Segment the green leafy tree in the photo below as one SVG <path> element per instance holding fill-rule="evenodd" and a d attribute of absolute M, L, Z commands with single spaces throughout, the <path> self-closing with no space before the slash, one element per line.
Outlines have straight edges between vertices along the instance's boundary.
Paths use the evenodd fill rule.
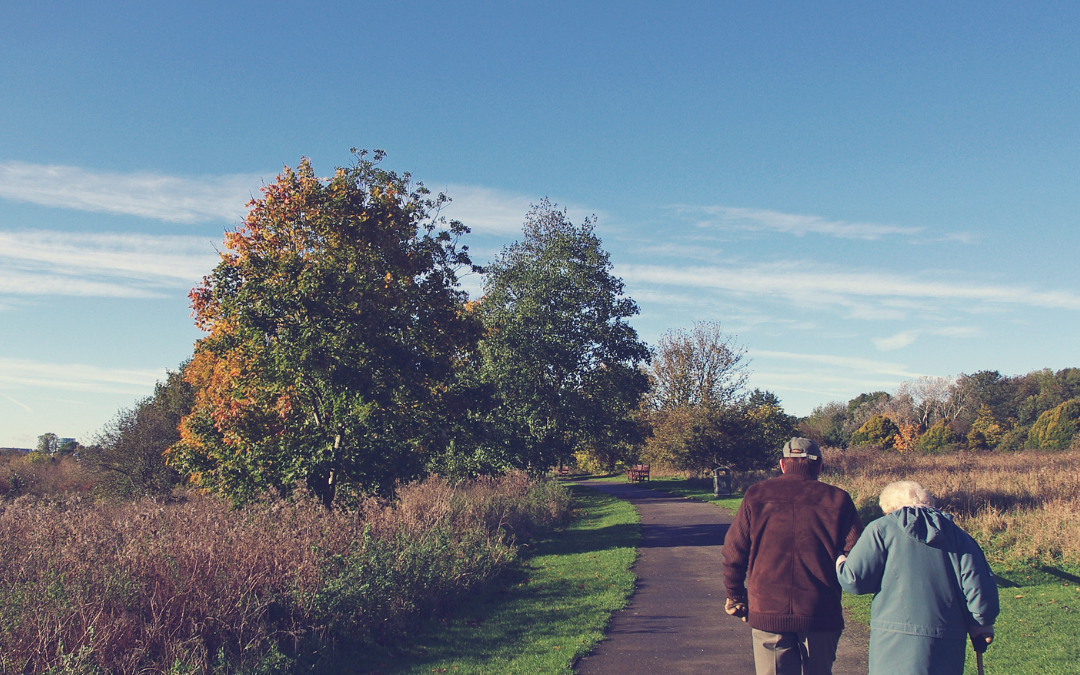
<path fill-rule="evenodd" d="M 422 184 L 413 186 L 410 175 L 380 169 L 383 153 L 376 151 L 372 161 L 361 151 L 352 167 L 339 167 L 330 179 L 317 178 L 306 158 L 295 171 L 288 168 L 250 204 L 251 210 L 240 229 L 227 233 L 220 264 L 191 294 L 196 324 L 209 334 L 198 343 L 184 376 L 196 389 L 195 407 L 181 425 L 182 440 L 169 450 L 170 463 L 197 484 L 244 502 L 270 490 L 285 491 L 302 480 L 328 506 L 343 487 L 351 491 L 390 491 L 395 481 L 422 475 L 429 457 L 448 443 L 447 399 L 453 386 L 455 366 L 473 350 L 481 332 L 458 286 L 456 270 L 472 264 L 457 239 L 468 231 L 462 224 L 437 218 L 445 197 L 432 198 Z"/>
<path fill-rule="evenodd" d="M 810 415 L 799 422 L 799 430 L 801 435 L 812 439 L 820 445 L 827 447 L 847 447 L 849 440 L 849 436 L 843 432 L 848 420 L 848 406 L 839 400 L 814 408 Z"/>
<path fill-rule="evenodd" d="M 38 442 L 36 448 L 36 452 L 46 455 L 51 455 L 55 453 L 58 447 L 59 438 L 55 433 L 49 432 L 38 437 Z"/>
<path fill-rule="evenodd" d="M 183 379 L 183 365 L 180 370 L 168 372 L 166 379 L 156 384 L 154 394 L 138 402 L 132 409 L 123 410 L 100 432 L 94 442 L 80 452 L 80 459 L 97 477 L 98 491 L 106 496 L 125 499 L 147 496 L 167 496 L 181 480 L 179 474 L 166 463 L 166 451 L 180 440 L 179 424 L 183 418 L 191 412 L 194 401 L 193 387 Z"/>
<path fill-rule="evenodd" d="M 1031 444 L 1040 449 L 1063 449 L 1068 447 L 1080 428 L 1080 397 L 1065 402 L 1052 409 L 1041 414 L 1029 431 L 1029 440 Z"/>
<path fill-rule="evenodd" d="M 623 448 L 639 434 L 632 416 L 648 387 L 647 375 L 639 367 L 649 359 L 649 352 L 627 320 L 639 311 L 633 300 L 623 294 L 623 282 L 611 274 L 612 265 L 589 218 L 576 227 L 562 211 L 545 199 L 528 211 L 521 239 L 505 249 L 485 271 L 484 297 L 479 306 L 486 332 L 479 349 L 482 355 L 481 380 L 490 386 L 497 403 L 489 418 L 489 432 L 485 441 L 493 460 L 539 472 L 566 462 L 578 450 L 601 453 L 609 464 L 616 449 Z"/>

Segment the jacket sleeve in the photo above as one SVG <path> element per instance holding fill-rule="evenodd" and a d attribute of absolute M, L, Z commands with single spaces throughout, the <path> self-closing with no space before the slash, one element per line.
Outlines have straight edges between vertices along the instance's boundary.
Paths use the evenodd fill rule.
<path fill-rule="evenodd" d="M 846 507 L 847 512 L 845 538 L 842 553 L 846 554 L 850 553 L 863 531 L 863 524 L 859 515 L 858 511 L 850 497 L 848 495 Z"/>
<path fill-rule="evenodd" d="M 880 589 L 887 557 L 887 553 L 881 526 L 872 525 L 864 531 L 850 551 L 846 560 L 837 565 L 837 578 L 844 591 L 855 594 L 877 593 Z"/>
<path fill-rule="evenodd" d="M 749 534 L 750 530 L 749 517 L 749 510 L 744 499 L 737 512 L 735 517 L 726 534 L 723 549 L 723 568 L 724 582 L 728 598 L 736 602 L 747 602 L 748 592 L 744 585 L 748 567 L 750 548 Z"/>
<path fill-rule="evenodd" d="M 958 569 L 960 587 L 964 595 L 968 610 L 975 625 L 984 626 L 993 625 L 999 613 L 999 599 L 996 579 L 981 549 L 971 536 L 958 529 L 958 560 L 954 562 Z"/>

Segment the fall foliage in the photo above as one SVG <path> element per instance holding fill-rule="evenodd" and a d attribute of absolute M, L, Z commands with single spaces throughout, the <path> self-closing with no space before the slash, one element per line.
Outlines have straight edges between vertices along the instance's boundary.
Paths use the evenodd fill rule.
<path fill-rule="evenodd" d="M 446 441 L 442 400 L 450 389 L 455 363 L 468 357 L 480 335 L 478 322 L 464 309 L 465 295 L 457 286 L 456 269 L 471 264 L 465 247 L 458 248 L 456 239 L 468 231 L 462 224 L 436 218 L 445 196 L 432 199 L 422 184 L 414 186 L 410 177 L 378 168 L 383 154 L 377 151 L 372 161 L 361 151 L 352 167 L 339 167 L 332 178 L 318 179 L 306 158 L 295 171 L 288 168 L 250 204 L 250 213 L 240 227 L 226 235 L 220 263 L 190 295 L 196 324 L 209 334 L 198 342 L 184 376 L 197 392 L 194 410 L 181 422 L 181 440 L 169 450 L 169 461 L 195 484 L 243 502 L 272 489 L 283 491 L 302 480 L 329 505 L 341 487 L 386 491 L 396 481 L 421 475 L 426 454 Z"/>

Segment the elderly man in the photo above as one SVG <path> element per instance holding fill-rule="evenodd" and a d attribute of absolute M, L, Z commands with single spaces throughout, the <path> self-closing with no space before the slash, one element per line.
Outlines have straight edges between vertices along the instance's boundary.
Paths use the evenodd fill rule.
<path fill-rule="evenodd" d="M 725 611 L 748 622 L 753 629 L 754 652 L 757 675 L 831 675 L 837 646 L 844 624 L 840 600 L 841 592 L 834 566 L 837 557 L 850 551 L 862 531 L 862 524 L 850 495 L 843 490 L 817 481 L 823 465 L 821 448 L 808 438 L 792 438 L 784 447 L 780 467 L 783 475 L 749 487 L 725 539 L 723 568 L 727 597 Z"/>

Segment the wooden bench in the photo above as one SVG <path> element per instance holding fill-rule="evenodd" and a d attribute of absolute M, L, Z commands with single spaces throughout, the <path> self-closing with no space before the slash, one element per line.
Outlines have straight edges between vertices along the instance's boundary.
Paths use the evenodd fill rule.
<path fill-rule="evenodd" d="M 556 469 L 557 477 L 566 477 L 570 476 L 570 468 L 567 466 L 561 466 Z"/>
<path fill-rule="evenodd" d="M 628 482 L 642 482 L 650 480 L 650 465 L 644 464 L 639 464 L 627 469 L 626 473 Z"/>

